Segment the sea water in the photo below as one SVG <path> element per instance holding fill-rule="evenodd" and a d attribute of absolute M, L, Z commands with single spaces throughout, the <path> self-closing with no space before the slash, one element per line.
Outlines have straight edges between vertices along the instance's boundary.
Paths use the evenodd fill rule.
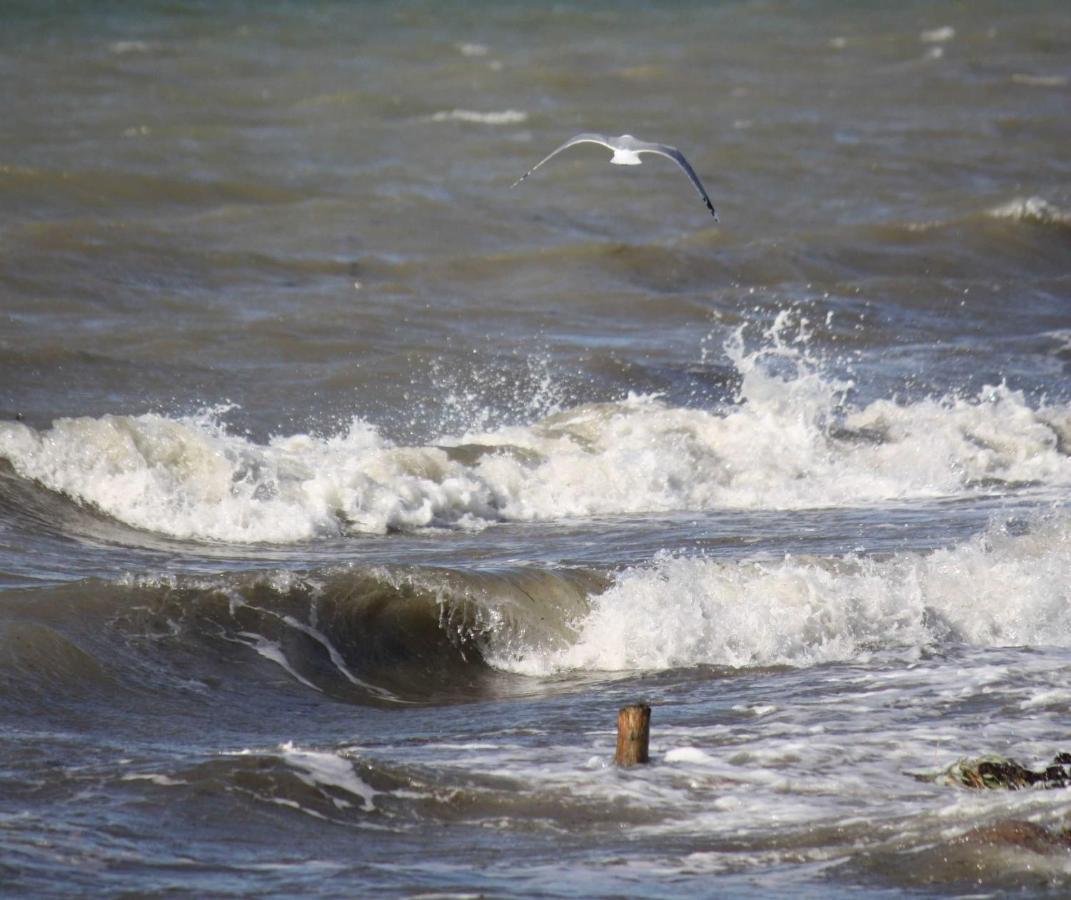
<path fill-rule="evenodd" d="M 0 38 L 0 634 L 0 887 L 5 895 L 356 896 L 736 896 L 1065 895 L 1071 886 L 1069 789 L 974 792 L 940 777 L 957 760 L 996 752 L 1038 769 L 1068 747 L 1071 682 L 1071 14 L 1061 2 L 898 5 L 768 2 L 695 4 L 145 3 L 117 6 L 5 3 Z M 627 132 L 680 147 L 720 210 L 716 224 L 671 160 L 614 168 L 604 147 L 572 147 L 512 190 L 511 182 L 578 131 Z M 617 708 L 638 699 L 652 704 L 651 765 L 626 771 L 611 766 Z M 989 826 L 1021 821 L 1048 830 L 1049 842 L 993 839 Z"/>

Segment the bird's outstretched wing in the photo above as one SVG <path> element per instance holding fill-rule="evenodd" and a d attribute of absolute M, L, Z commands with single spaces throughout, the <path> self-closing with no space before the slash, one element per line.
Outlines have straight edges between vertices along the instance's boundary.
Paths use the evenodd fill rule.
<path fill-rule="evenodd" d="M 545 157 L 512 184 L 511 187 L 515 187 L 527 178 L 537 169 L 545 163 L 563 151 L 579 143 L 595 143 L 605 146 L 610 149 L 616 149 L 609 138 L 604 135 L 593 133 L 580 133 L 568 140 Z"/>
<path fill-rule="evenodd" d="M 633 152 L 640 153 L 651 153 L 661 155 L 674 161 L 685 173 L 698 191 L 706 206 L 716 221 L 718 221 L 717 212 L 699 178 L 682 153 L 674 147 L 662 144 L 636 141 Z"/>

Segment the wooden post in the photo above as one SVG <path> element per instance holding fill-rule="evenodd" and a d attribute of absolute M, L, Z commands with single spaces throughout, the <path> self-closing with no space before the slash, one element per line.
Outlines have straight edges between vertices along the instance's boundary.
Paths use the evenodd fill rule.
<path fill-rule="evenodd" d="M 626 767 L 648 763 L 649 731 L 651 708 L 647 704 L 635 704 L 621 708 L 618 717 L 618 731 L 616 752 L 614 761 L 617 766 Z"/>

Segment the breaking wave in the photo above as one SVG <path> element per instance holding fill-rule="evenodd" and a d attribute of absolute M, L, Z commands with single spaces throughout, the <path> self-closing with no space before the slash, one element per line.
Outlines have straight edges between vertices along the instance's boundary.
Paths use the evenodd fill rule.
<path fill-rule="evenodd" d="M 1025 198 L 1018 198 L 1000 206 L 988 210 L 987 215 L 993 218 L 1047 225 L 1058 225 L 1067 226 L 1071 225 L 1071 212 L 1061 208 L 1038 196 L 1032 196 Z"/>
<path fill-rule="evenodd" d="M 954 647 L 1071 646 L 1071 594 L 1065 576 L 1071 565 L 1071 513 L 1058 512 L 1028 520 L 1008 520 L 949 548 L 874 558 L 850 554 L 831 558 L 727 559 L 661 554 L 649 563 L 619 571 L 517 567 L 488 571 L 426 567 L 347 567 L 306 572 L 271 571 L 213 576 L 140 576 L 104 584 L 91 580 L 48 589 L 8 592 L 0 632 L 0 693 L 25 706 L 55 701 L 58 689 L 73 702 L 88 692 L 130 695 L 152 688 L 198 694 L 229 688 L 269 697 L 281 691 L 314 692 L 343 702 L 370 705 L 456 700 L 539 690 L 545 676 L 602 679 L 614 672 L 710 666 L 748 668 L 787 665 L 804 667 L 889 653 L 910 659 Z"/>
<path fill-rule="evenodd" d="M 1071 592 L 1065 576 L 1071 566 L 1071 516 L 1064 513 L 1027 525 L 995 526 L 960 545 L 928 554 L 905 553 L 883 560 L 850 556 L 828 559 L 787 557 L 776 561 L 731 561 L 663 555 L 650 564 L 623 572 L 608 590 L 593 599 L 591 611 L 577 624 L 578 638 L 567 647 L 497 661 L 512 670 L 537 675 L 570 670 L 646 670 L 705 665 L 733 666 L 809 665 L 860 658 L 878 650 L 898 650 L 914 655 L 943 644 L 958 643 L 974 646 L 1071 646 Z"/>
<path fill-rule="evenodd" d="M 228 432 L 215 411 L 179 419 L 156 414 L 59 419 L 42 432 L 16 422 L 0 423 L 0 452 L 18 475 L 135 528 L 183 539 L 283 543 L 349 533 L 379 533 L 435 527 L 478 529 L 499 522 L 692 510 L 820 508 L 961 495 L 1024 485 L 1061 486 L 1071 483 L 1071 408 L 1063 404 L 1032 406 L 1022 393 L 997 384 L 968 397 L 951 395 L 906 402 L 882 399 L 856 407 L 847 400 L 852 384 L 825 375 L 799 340 L 782 339 L 780 323 L 763 349 L 747 352 L 739 332 L 726 348 L 741 378 L 737 401 L 716 409 L 677 408 L 650 394 L 573 407 L 527 424 L 449 435 L 423 446 L 395 445 L 374 425 L 358 418 L 336 436 L 295 434 L 260 443 Z"/>

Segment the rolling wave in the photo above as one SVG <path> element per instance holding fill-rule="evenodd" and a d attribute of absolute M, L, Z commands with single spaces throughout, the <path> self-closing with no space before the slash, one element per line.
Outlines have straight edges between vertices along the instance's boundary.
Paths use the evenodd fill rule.
<path fill-rule="evenodd" d="M 863 658 L 886 650 L 911 658 L 947 646 L 1071 646 L 1071 595 L 1065 577 L 1071 562 L 1071 516 L 1065 512 L 1027 522 L 1017 521 L 997 525 L 961 544 L 928 554 L 900 553 L 886 559 L 846 557 L 824 558 L 788 557 L 771 561 L 729 561 L 662 554 L 650 564 L 620 572 L 610 588 L 592 600 L 591 612 L 577 623 L 577 638 L 565 647 L 532 651 L 522 657 L 496 661 L 510 670 L 535 675 L 578 670 L 655 670 L 702 665 L 740 667 L 783 665 L 804 666 Z"/>
<path fill-rule="evenodd" d="M 274 571 L 204 577 L 129 577 L 117 583 L 90 579 L 61 587 L 8 591 L 0 618 L 0 680 L 10 701 L 25 705 L 93 694 L 184 693 L 209 694 L 228 684 L 245 693 L 281 680 L 299 692 L 312 691 L 346 702 L 375 705 L 460 699 L 507 689 L 509 677 L 494 672 L 484 660 L 490 654 L 507 657 L 569 642 L 574 621 L 588 610 L 588 597 L 606 587 L 606 577 L 596 572 L 513 569 L 487 573 L 446 569 L 366 567 L 298 573 Z"/>
<path fill-rule="evenodd" d="M 370 423 L 355 418 L 346 430 L 328 437 L 294 433 L 261 443 L 228 432 L 212 411 L 180 419 L 154 414 L 61 419 L 40 431 L 18 422 L 0 422 L 0 453 L 17 475 L 136 529 L 187 540 L 286 543 L 339 535 L 433 528 L 479 529 L 501 522 L 692 510 L 848 507 L 917 498 L 955 497 L 1024 486 L 1060 487 L 1071 483 L 1071 407 L 1061 403 L 1033 407 L 1023 394 L 1002 385 L 986 387 L 973 396 L 930 397 L 912 402 L 881 399 L 856 407 L 847 400 L 853 384 L 825 376 L 799 343 L 782 338 L 775 324 L 771 345 L 745 353 L 739 333 L 727 349 L 741 380 L 737 401 L 717 409 L 678 408 L 650 395 L 565 409 L 527 424 L 449 435 L 423 446 L 395 445 Z"/>
<path fill-rule="evenodd" d="M 1063 575 L 1071 562 L 1071 514 L 1061 512 L 1000 523 L 960 544 L 930 553 L 902 552 L 883 559 L 854 556 L 732 560 L 662 554 L 648 564 L 616 572 L 519 567 L 489 571 L 419 567 L 354 567 L 306 572 L 268 571 L 207 577 L 179 576 L 128 577 L 115 584 L 90 580 L 57 588 L 6 592 L 0 645 L 0 678 L 8 704 L 54 703 L 58 690 L 69 696 L 175 692 L 211 693 L 226 684 L 239 694 L 313 691 L 347 703 L 379 705 L 454 701 L 539 689 L 527 676 L 603 677 L 616 671 L 716 666 L 737 669 L 779 665 L 808 666 L 890 652 L 912 658 L 947 646 L 1071 646 L 1071 607 Z"/>

